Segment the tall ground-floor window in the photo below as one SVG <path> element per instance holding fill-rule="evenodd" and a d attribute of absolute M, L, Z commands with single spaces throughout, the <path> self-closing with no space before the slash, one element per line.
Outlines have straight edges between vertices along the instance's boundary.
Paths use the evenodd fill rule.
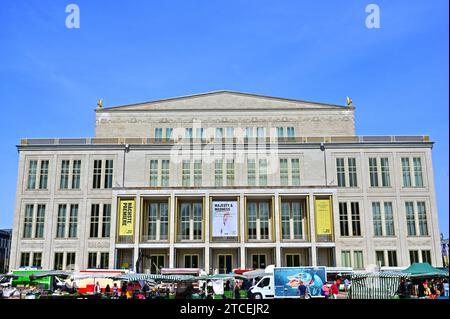
<path fill-rule="evenodd" d="M 265 268 L 267 265 L 267 258 L 266 254 L 252 254 L 251 256 L 252 264 L 252 268 L 255 269 L 265 269 Z"/>
<path fill-rule="evenodd" d="M 199 202 L 182 202 L 179 207 L 179 221 L 178 228 L 179 226 L 178 238 L 181 240 L 202 240 L 203 220 L 203 204 L 200 200 Z"/>
<path fill-rule="evenodd" d="M 184 255 L 184 267 L 187 268 L 198 268 L 199 266 L 199 256 L 197 255 Z"/>
<path fill-rule="evenodd" d="M 271 221 L 270 206 L 268 201 L 249 201 L 247 204 L 247 221 L 248 235 L 248 239 L 253 240 L 267 240 L 271 239 L 270 229 L 271 225 Z"/>

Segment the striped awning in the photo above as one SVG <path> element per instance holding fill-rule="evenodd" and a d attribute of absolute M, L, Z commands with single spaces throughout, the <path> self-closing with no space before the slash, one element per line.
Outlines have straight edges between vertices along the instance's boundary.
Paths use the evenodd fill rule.
<path fill-rule="evenodd" d="M 247 279 L 247 277 L 243 275 L 237 274 L 218 274 L 214 275 L 208 275 L 200 276 L 196 277 L 196 280 L 200 280 L 217 279 L 229 280 L 232 279 L 239 279 L 244 280 L 242 279 Z"/>
<path fill-rule="evenodd" d="M 407 277 L 407 274 L 399 272 L 375 272 L 373 273 L 355 273 L 351 275 L 351 285 L 348 296 L 349 299 L 390 299 L 394 296 L 398 289 L 401 279 Z"/>
<path fill-rule="evenodd" d="M 152 274 L 124 274 L 116 276 L 117 279 L 129 281 L 149 281 L 149 280 L 165 282 L 174 282 L 193 281 L 197 280 L 196 277 L 189 275 L 172 275 Z"/>

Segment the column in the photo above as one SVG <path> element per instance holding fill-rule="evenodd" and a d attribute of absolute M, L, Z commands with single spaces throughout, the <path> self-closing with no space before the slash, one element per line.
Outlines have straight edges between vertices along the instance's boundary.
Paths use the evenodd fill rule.
<path fill-rule="evenodd" d="M 134 244 L 133 263 L 133 270 L 134 268 L 136 272 L 139 270 L 135 269 L 135 268 L 137 260 L 139 256 L 139 249 L 140 233 L 140 229 L 141 201 L 141 197 L 139 191 L 136 195 L 135 200 L 136 204 L 135 219 L 134 240 Z"/>
<path fill-rule="evenodd" d="M 315 223 L 315 214 L 314 199 L 314 195 L 312 192 L 308 194 L 309 210 L 310 230 L 311 250 L 311 265 L 313 266 L 317 266 L 317 253 L 316 244 Z"/>
<path fill-rule="evenodd" d="M 176 201 L 175 195 L 172 193 L 170 196 L 170 214 L 169 235 L 169 240 L 170 244 L 169 251 L 169 268 L 174 268 L 175 266 L 175 250 L 174 245 L 176 233 L 175 235 L 175 226 L 176 220 L 175 215 L 177 202 Z"/>
<path fill-rule="evenodd" d="M 245 269 L 246 267 L 246 259 L 245 238 L 245 232 L 246 234 L 245 226 L 246 228 L 245 217 L 246 214 L 245 209 L 245 197 L 243 193 L 241 193 L 239 199 L 239 209 L 240 231 L 240 268 Z"/>
<path fill-rule="evenodd" d="M 208 191 L 205 195 L 204 200 L 204 232 L 205 239 L 204 252 L 204 269 L 209 275 L 210 265 L 210 244 L 209 246 L 210 240 L 210 200 L 209 193 Z"/>
<path fill-rule="evenodd" d="M 281 265 L 281 260 L 280 233 L 280 210 L 279 212 L 280 204 L 280 199 L 279 194 L 277 191 L 275 194 L 274 206 L 275 206 L 273 210 L 274 214 L 275 230 L 275 241 L 276 245 L 275 250 L 275 262 L 276 266 L 280 267 Z"/>

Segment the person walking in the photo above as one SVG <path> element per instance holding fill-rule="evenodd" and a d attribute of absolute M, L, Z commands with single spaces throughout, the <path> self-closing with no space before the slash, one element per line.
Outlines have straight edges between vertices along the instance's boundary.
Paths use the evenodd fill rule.
<path fill-rule="evenodd" d="M 112 299 L 117 299 L 118 297 L 118 288 L 117 283 L 114 283 L 112 290 L 113 294 L 112 295 Z"/>
<path fill-rule="evenodd" d="M 234 288 L 234 298 L 236 299 L 240 299 L 240 288 L 238 283 L 236 281 Z"/>
<path fill-rule="evenodd" d="M 350 284 L 350 280 L 347 278 L 345 278 L 344 283 L 344 290 L 347 294 L 348 293 L 348 289 Z"/>
<path fill-rule="evenodd" d="M 101 287 L 99 283 L 100 282 L 96 282 L 95 286 L 94 287 L 94 294 L 96 295 L 100 295 L 101 293 Z"/>
<path fill-rule="evenodd" d="M 124 298 L 122 299 L 126 298 L 127 287 L 125 282 L 123 282 L 120 290 L 120 296 L 118 297 Z"/>
<path fill-rule="evenodd" d="M 332 299 L 337 299 L 337 297 L 339 293 L 338 286 L 337 287 L 337 283 L 335 280 L 331 286 L 331 291 Z"/>
<path fill-rule="evenodd" d="M 306 299 L 307 289 L 306 285 L 304 285 L 303 281 L 300 281 L 300 285 L 298 286 L 298 290 L 300 298 L 301 299 Z"/>
<path fill-rule="evenodd" d="M 110 297 L 110 294 L 111 290 L 109 284 L 107 284 L 107 286 L 105 288 L 105 295 L 108 297 Z"/>

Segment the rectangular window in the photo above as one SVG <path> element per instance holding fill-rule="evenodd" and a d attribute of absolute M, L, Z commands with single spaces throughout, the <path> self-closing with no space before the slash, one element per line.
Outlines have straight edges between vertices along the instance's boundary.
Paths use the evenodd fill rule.
<path fill-rule="evenodd" d="M 244 133 L 244 142 L 247 143 L 249 139 L 252 139 L 253 137 L 253 127 L 246 127 Z"/>
<path fill-rule="evenodd" d="M 223 160 L 215 160 L 215 186 L 223 186 Z"/>
<path fill-rule="evenodd" d="M 406 187 L 411 187 L 411 180 L 410 163 L 409 158 L 401 158 L 402 168 L 403 182 L 403 186 Z"/>
<path fill-rule="evenodd" d="M 199 267 L 198 260 L 198 255 L 184 255 L 184 264 L 185 268 L 197 268 Z"/>
<path fill-rule="evenodd" d="M 44 232 L 45 214 L 45 210 L 46 206 L 44 204 L 40 204 L 36 206 L 38 207 L 37 208 L 36 222 L 35 229 L 35 238 L 43 238 L 44 236 Z"/>
<path fill-rule="evenodd" d="M 72 176 L 72 189 L 80 189 L 81 168 L 81 160 L 75 160 L 73 161 Z"/>
<path fill-rule="evenodd" d="M 282 233 L 282 239 L 290 239 L 290 206 L 288 202 L 282 202 L 281 209 L 281 213 Z"/>
<path fill-rule="evenodd" d="M 257 203 L 255 202 L 249 202 L 248 204 L 247 211 L 247 215 L 248 235 L 248 239 L 257 239 Z"/>
<path fill-rule="evenodd" d="M 63 270 L 63 261 L 64 253 L 60 252 L 56 252 L 55 254 L 54 261 L 54 270 Z"/>
<path fill-rule="evenodd" d="M 344 237 L 345 236 L 349 236 L 349 225 L 348 220 L 347 203 L 343 202 L 340 202 L 339 205 L 339 209 L 340 229 L 340 235 Z"/>
<path fill-rule="evenodd" d="M 265 269 L 267 265 L 266 256 L 265 254 L 252 254 L 252 268 L 255 269 Z"/>
<path fill-rule="evenodd" d="M 37 166 L 37 160 L 31 160 L 29 161 L 28 178 L 27 185 L 27 189 L 35 189 L 36 187 Z"/>
<path fill-rule="evenodd" d="M 300 255 L 298 254 L 287 254 L 285 255 L 286 261 L 286 267 L 297 267 L 301 266 L 300 259 Z"/>
<path fill-rule="evenodd" d="M 276 136 L 279 141 L 285 140 L 284 139 L 284 128 L 282 127 L 277 127 L 276 130 Z"/>
<path fill-rule="evenodd" d="M 104 204 L 103 206 L 102 225 L 102 238 L 106 238 L 110 237 L 111 213 L 111 204 Z"/>
<path fill-rule="evenodd" d="M 107 252 L 101 252 L 100 255 L 100 269 L 108 269 L 109 267 L 109 253 Z"/>
<path fill-rule="evenodd" d="M 181 225 L 181 240 L 198 240 L 202 239 L 203 214 L 202 210 L 203 206 L 201 202 L 193 202 L 191 203 L 181 203 L 181 217 L 180 221 Z"/>
<path fill-rule="evenodd" d="M 215 138 L 216 140 L 221 142 L 222 141 L 224 136 L 223 135 L 223 128 L 216 128 L 215 131 Z"/>
<path fill-rule="evenodd" d="M 265 159 L 259 159 L 259 186 L 266 186 L 267 184 L 267 160 Z"/>
<path fill-rule="evenodd" d="M 422 250 L 422 261 L 423 263 L 427 263 L 432 264 L 431 259 L 431 251 L 429 250 Z"/>
<path fill-rule="evenodd" d="M 167 187 L 169 186 L 170 174 L 170 161 L 168 160 L 162 160 L 161 163 L 162 163 L 161 172 L 161 186 L 163 187 Z"/>
<path fill-rule="evenodd" d="M 291 201 L 289 202 L 283 202 L 281 207 L 282 211 L 282 238 L 290 240 L 300 240 L 304 239 L 304 227 L 305 219 L 304 208 L 301 202 L 297 201 Z"/>
<path fill-rule="evenodd" d="M 417 202 L 417 208 L 419 227 L 419 232 L 420 236 L 428 236 L 428 232 L 427 219 L 425 202 Z"/>
<path fill-rule="evenodd" d="M 255 159 L 247 159 L 247 182 L 249 186 L 255 186 L 256 184 L 256 168 Z"/>
<path fill-rule="evenodd" d="M 375 158 L 369 158 L 369 164 L 370 182 L 370 186 L 373 187 L 378 187 L 378 176 L 377 159 Z"/>
<path fill-rule="evenodd" d="M 292 181 L 292 185 L 295 186 L 299 186 L 300 184 L 300 170 L 299 159 L 291 159 L 291 167 Z"/>
<path fill-rule="evenodd" d="M 166 203 L 160 203 L 159 206 L 159 210 L 160 214 L 159 219 L 160 217 L 160 229 L 159 240 L 167 240 L 168 238 L 169 217 L 168 212 L 168 204 Z"/>
<path fill-rule="evenodd" d="M 156 187 L 158 183 L 158 160 L 150 160 L 150 186 L 152 187 Z"/>
<path fill-rule="evenodd" d="M 25 207 L 24 225 L 23 230 L 23 238 L 32 238 L 33 217 L 34 206 L 35 205 L 27 204 Z"/>
<path fill-rule="evenodd" d="M 63 204 L 60 204 L 58 207 L 57 225 L 56 238 L 64 238 L 65 236 L 66 215 L 67 211 L 67 205 Z"/>
<path fill-rule="evenodd" d="M 264 240 L 270 239 L 270 233 L 269 229 L 270 219 L 270 214 L 269 203 L 264 201 L 259 202 L 248 202 L 247 214 L 248 234 L 249 239 L 253 239 Z"/>
<path fill-rule="evenodd" d="M 349 251 L 341 251 L 341 259 L 342 267 L 351 267 L 351 252 Z"/>
<path fill-rule="evenodd" d="M 356 158 L 348 158 L 348 162 L 349 178 L 349 186 L 352 187 L 357 187 L 357 179 L 356 162 Z"/>
<path fill-rule="evenodd" d="M 89 252 L 88 255 L 88 268 L 97 268 L 97 253 L 95 252 Z"/>
<path fill-rule="evenodd" d="M 234 186 L 235 180 L 235 165 L 234 160 L 227 160 L 226 164 L 227 166 L 227 186 Z"/>
<path fill-rule="evenodd" d="M 388 265 L 391 267 L 396 267 L 398 266 L 397 257 L 397 252 L 394 250 L 389 250 L 388 252 L 387 250 L 388 256 Z"/>
<path fill-rule="evenodd" d="M 393 236 L 395 235 L 394 226 L 394 220 L 393 213 L 392 202 L 385 202 L 384 205 L 385 225 L 385 235 L 388 236 Z"/>
<path fill-rule="evenodd" d="M 33 255 L 32 267 L 36 267 L 40 268 L 42 264 L 42 253 L 40 252 L 34 252 Z"/>
<path fill-rule="evenodd" d="M 192 128 L 185 128 L 185 139 L 192 139 Z"/>
<path fill-rule="evenodd" d="M 74 252 L 68 252 L 66 255 L 66 264 L 65 268 L 68 269 L 75 269 L 76 253 Z"/>
<path fill-rule="evenodd" d="M 361 270 L 359 269 L 364 269 L 363 252 L 364 251 L 354 251 L 354 266 L 353 264 L 354 269 Z"/>
<path fill-rule="evenodd" d="M 104 188 L 109 189 L 107 188 L 112 188 L 113 174 L 113 160 L 106 160 L 105 163 L 105 173 Z"/>
<path fill-rule="evenodd" d="M 294 140 L 295 138 L 295 131 L 294 127 L 287 127 L 287 134 L 288 140 Z"/>
<path fill-rule="evenodd" d="M 413 160 L 414 171 L 415 185 L 417 187 L 422 187 L 424 186 L 423 182 L 422 167 L 421 162 L 421 158 L 417 157 L 414 157 Z"/>
<path fill-rule="evenodd" d="M 78 205 L 76 204 L 72 204 L 74 205 L 71 205 L 69 220 L 69 238 L 76 238 L 77 236 L 78 215 Z"/>
<path fill-rule="evenodd" d="M 284 186 L 287 186 L 288 184 L 288 164 L 287 159 L 280 159 L 280 184 Z"/>
<path fill-rule="evenodd" d="M 258 142 L 264 142 L 265 140 L 265 128 L 263 127 L 257 127 L 257 136 Z"/>
<path fill-rule="evenodd" d="M 189 187 L 190 185 L 190 161 L 188 160 L 183 160 L 182 165 L 182 186 L 185 187 Z"/>
<path fill-rule="evenodd" d="M 28 252 L 22 252 L 21 254 L 20 263 L 20 267 L 28 267 L 30 262 L 30 255 L 32 255 Z"/>
<path fill-rule="evenodd" d="M 383 235 L 382 226 L 381 207 L 379 202 L 373 202 L 372 204 L 373 220 L 374 232 L 374 236 L 378 237 Z"/>
<path fill-rule="evenodd" d="M 155 142 L 162 142 L 162 128 L 155 128 L 154 130 Z"/>
<path fill-rule="evenodd" d="M 69 183 L 70 165 L 70 161 L 68 160 L 62 160 L 61 165 L 61 170 L 60 185 L 60 189 L 68 189 Z"/>
<path fill-rule="evenodd" d="M 193 203 L 193 217 L 192 215 L 193 223 L 193 239 L 196 240 L 201 240 L 202 238 L 202 230 L 203 220 L 202 207 L 202 203 Z"/>
<path fill-rule="evenodd" d="M 416 226 L 414 208 L 414 203 L 412 202 L 405 202 L 406 215 L 407 225 L 407 232 L 408 236 L 416 236 Z"/>
<path fill-rule="evenodd" d="M 94 189 L 98 189 L 101 188 L 101 183 L 102 165 L 102 161 L 100 160 L 94 160 L 93 179 L 93 187 Z"/>
<path fill-rule="evenodd" d="M 149 205 L 148 224 L 148 239 L 151 240 L 156 240 L 157 238 L 157 230 L 158 210 L 158 203 L 152 203 Z"/>
<path fill-rule="evenodd" d="M 92 204 L 91 208 L 90 227 L 90 233 L 89 237 L 92 238 L 97 238 L 99 234 L 99 230 L 100 206 L 99 204 Z"/>
<path fill-rule="evenodd" d="M 359 207 L 359 203 L 357 202 L 351 202 L 351 206 L 352 224 L 352 232 L 353 236 L 361 236 L 360 216 Z"/>
<path fill-rule="evenodd" d="M 383 267 L 385 266 L 385 260 L 384 251 L 378 251 L 374 252 L 376 253 L 376 261 L 378 266 Z"/>
<path fill-rule="evenodd" d="M 168 142 L 172 140 L 173 138 L 173 128 L 166 128 L 166 135 L 165 139 L 167 143 Z"/>
<path fill-rule="evenodd" d="M 203 128 L 196 128 L 196 136 L 195 138 L 200 141 L 204 140 L 203 139 Z"/>
<path fill-rule="evenodd" d="M 410 250 L 409 252 L 410 258 L 410 262 L 411 264 L 420 262 L 419 259 L 419 251 L 417 250 Z"/>
<path fill-rule="evenodd" d="M 49 161 L 47 160 L 42 160 L 40 164 L 40 172 L 39 189 L 47 189 L 48 177 Z"/>
<path fill-rule="evenodd" d="M 389 162 L 388 158 L 381 158 L 380 161 L 381 170 L 382 184 L 383 187 L 390 187 L 390 177 L 389 166 Z"/>
<path fill-rule="evenodd" d="M 337 176 L 338 186 L 340 187 L 344 187 L 346 186 L 345 179 L 345 171 L 344 162 L 344 158 L 336 158 Z"/>
<path fill-rule="evenodd" d="M 198 186 L 197 187 L 202 185 L 202 161 L 200 160 L 195 160 L 194 163 L 194 186 Z"/>

